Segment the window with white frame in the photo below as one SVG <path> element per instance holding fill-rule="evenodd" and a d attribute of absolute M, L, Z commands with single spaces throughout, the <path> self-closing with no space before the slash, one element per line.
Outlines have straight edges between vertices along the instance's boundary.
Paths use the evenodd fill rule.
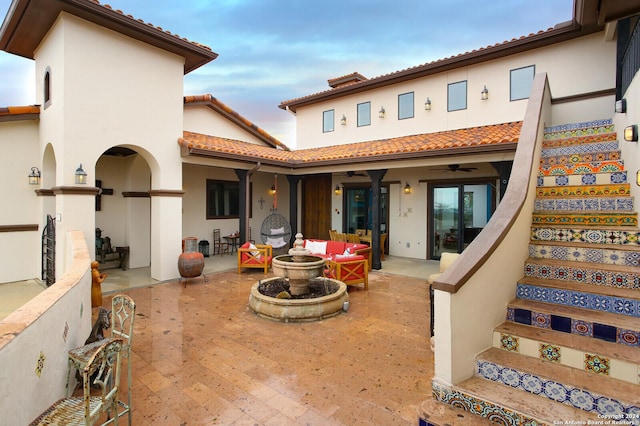
<path fill-rule="evenodd" d="M 328 110 L 323 112 L 323 132 L 333 132 L 335 128 L 334 124 L 335 118 L 334 120 L 335 113 L 333 109 L 332 110 Z"/>
<path fill-rule="evenodd" d="M 463 110 L 467 108 L 467 80 L 448 84 L 448 111 L 452 111 Z"/>
<path fill-rule="evenodd" d="M 367 126 L 371 124 L 371 102 L 365 102 L 357 105 L 357 126 L 359 127 L 363 126 Z"/>
<path fill-rule="evenodd" d="M 510 73 L 510 100 L 513 101 L 529 98 L 535 72 L 535 65 L 529 66 L 511 70 Z"/>
<path fill-rule="evenodd" d="M 406 119 L 414 117 L 414 92 L 409 92 L 402 94 L 398 95 L 398 120 Z"/>

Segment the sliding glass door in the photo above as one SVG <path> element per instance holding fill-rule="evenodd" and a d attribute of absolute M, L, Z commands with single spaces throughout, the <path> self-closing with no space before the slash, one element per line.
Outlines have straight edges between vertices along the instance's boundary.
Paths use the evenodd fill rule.
<path fill-rule="evenodd" d="M 438 259 L 442 252 L 450 252 L 461 253 L 478 235 L 488 221 L 495 208 L 495 196 L 492 183 L 467 184 L 432 185 L 430 193 L 431 204 L 430 209 L 431 213 L 430 234 L 430 248 L 431 258 Z"/>

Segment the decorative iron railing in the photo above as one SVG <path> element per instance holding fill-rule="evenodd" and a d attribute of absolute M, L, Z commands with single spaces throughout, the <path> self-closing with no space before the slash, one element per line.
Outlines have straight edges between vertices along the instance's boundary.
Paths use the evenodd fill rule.
<path fill-rule="evenodd" d="M 41 278 L 43 282 L 45 282 L 47 287 L 51 286 L 55 281 L 55 238 L 56 234 L 55 225 L 55 219 L 51 215 L 47 215 L 47 222 L 42 234 L 42 265 Z"/>
<path fill-rule="evenodd" d="M 627 41 L 621 58 L 619 71 L 621 75 L 620 82 L 621 87 L 620 88 L 619 97 L 624 96 L 624 94 L 630 85 L 633 78 L 640 68 L 640 18 L 636 23 L 636 24 Z"/>

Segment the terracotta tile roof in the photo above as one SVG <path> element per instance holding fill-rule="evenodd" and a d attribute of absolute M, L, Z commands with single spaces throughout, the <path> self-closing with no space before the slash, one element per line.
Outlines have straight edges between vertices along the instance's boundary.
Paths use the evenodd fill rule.
<path fill-rule="evenodd" d="M 330 87 L 334 88 L 357 83 L 368 79 L 358 72 L 355 72 L 339 77 L 327 80 Z"/>
<path fill-rule="evenodd" d="M 235 111 L 231 108 L 214 97 L 210 94 L 203 94 L 205 95 L 184 96 L 184 104 L 204 104 L 210 107 L 230 120 L 243 128 L 270 146 L 279 148 L 286 151 L 290 150 L 287 146 L 253 123 Z"/>
<path fill-rule="evenodd" d="M 522 121 L 447 131 L 325 147 L 288 151 L 284 151 L 239 141 L 189 132 L 185 132 L 178 142 L 189 154 L 264 163 L 292 167 L 399 159 L 411 159 L 452 154 L 478 153 L 496 150 L 514 150 L 519 137 Z"/>
<path fill-rule="evenodd" d="M 40 111 L 40 107 L 37 105 L 31 105 L 29 106 L 18 106 L 0 107 L 0 121 L 14 121 L 31 119 L 35 119 L 39 118 Z"/>
<path fill-rule="evenodd" d="M 350 84 L 334 86 L 330 89 L 301 97 L 281 102 L 278 108 L 289 109 L 294 112 L 299 106 L 303 106 L 349 94 L 386 86 L 400 82 L 418 78 L 506 56 L 542 46 L 562 41 L 582 35 L 580 27 L 573 24 L 559 24 L 552 28 L 498 43 L 470 51 L 447 57 L 372 78 L 355 81 Z"/>

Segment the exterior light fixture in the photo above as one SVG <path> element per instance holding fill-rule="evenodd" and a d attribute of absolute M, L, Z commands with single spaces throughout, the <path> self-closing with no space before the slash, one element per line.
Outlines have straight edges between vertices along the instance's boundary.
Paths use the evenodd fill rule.
<path fill-rule="evenodd" d="M 489 96 L 489 92 L 485 84 L 483 91 L 482 89 L 481 94 L 481 99 L 483 100 L 487 100 Z"/>
<path fill-rule="evenodd" d="M 634 124 L 634 125 L 627 126 L 624 130 L 624 140 L 626 141 L 633 142 L 637 142 L 638 140 L 638 126 Z"/>
<path fill-rule="evenodd" d="M 384 107 L 381 106 L 380 110 L 379 111 L 379 118 L 384 118 L 385 116 L 385 111 Z"/>
<path fill-rule="evenodd" d="M 83 169 L 81 163 L 77 169 L 76 168 L 75 175 L 75 183 L 78 184 L 86 184 L 86 180 L 87 174 Z"/>
<path fill-rule="evenodd" d="M 277 191 L 275 185 L 272 185 L 272 186 L 269 191 L 269 194 L 273 196 L 274 195 L 275 195 Z"/>
<path fill-rule="evenodd" d="M 431 110 L 431 102 L 429 97 L 427 97 L 427 98 L 424 105 L 424 109 L 427 110 Z"/>
<path fill-rule="evenodd" d="M 627 105 L 626 97 L 621 99 L 616 101 L 615 104 L 615 112 L 618 113 L 626 113 Z"/>
<path fill-rule="evenodd" d="M 31 185 L 37 185 L 40 183 L 40 179 L 41 175 L 40 170 L 36 167 L 32 167 L 30 172 L 28 176 L 30 186 Z"/>
<path fill-rule="evenodd" d="M 338 186 L 340 185 L 336 185 L 335 189 L 334 190 L 334 194 L 336 195 L 340 195 L 341 191 L 340 187 Z"/>
<path fill-rule="evenodd" d="M 343 113 L 341 120 L 341 125 L 344 125 L 342 126 L 346 125 L 347 121 L 346 117 Z"/>
<path fill-rule="evenodd" d="M 404 193 L 406 194 L 410 194 L 411 192 L 411 187 L 409 183 L 407 182 L 404 188 Z"/>
<path fill-rule="evenodd" d="M 640 170 L 638 170 L 636 174 L 636 183 L 639 187 L 640 185 Z"/>

